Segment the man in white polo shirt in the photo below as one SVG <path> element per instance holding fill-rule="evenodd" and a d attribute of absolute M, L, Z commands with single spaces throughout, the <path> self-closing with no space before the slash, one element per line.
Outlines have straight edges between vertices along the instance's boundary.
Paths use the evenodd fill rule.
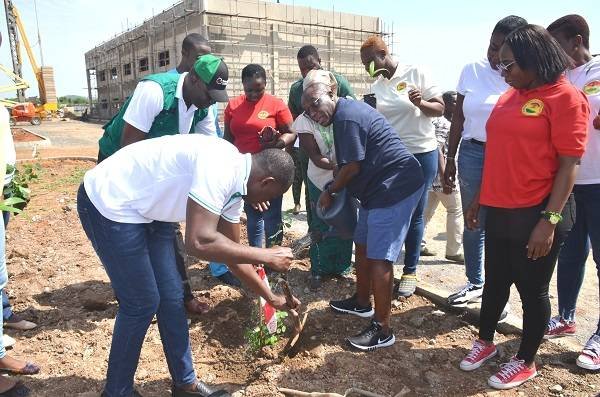
<path fill-rule="evenodd" d="M 142 141 L 125 147 L 86 173 L 78 194 L 78 211 L 82 225 L 109 277 L 119 304 L 108 363 L 107 378 L 104 393 L 106 397 L 132 395 L 133 379 L 146 332 L 155 314 L 173 383 L 173 396 L 229 396 L 224 392 L 215 392 L 197 379 L 194 371 L 183 299 L 183 287 L 175 265 L 174 234 L 173 222 L 186 221 L 186 248 L 188 253 L 202 259 L 226 263 L 234 274 L 252 290 L 278 309 L 289 309 L 283 296 L 274 294 L 264 285 L 253 268 L 253 264 L 264 264 L 279 272 L 288 271 L 292 258 L 291 249 L 278 247 L 264 249 L 240 245 L 240 220 L 244 200 L 257 205 L 285 193 L 292 183 L 294 171 L 293 160 L 285 151 L 268 149 L 254 155 L 240 154 L 234 146 L 219 138 L 190 134 L 161 137 Z M 296 299 L 292 306 L 300 304 Z"/>

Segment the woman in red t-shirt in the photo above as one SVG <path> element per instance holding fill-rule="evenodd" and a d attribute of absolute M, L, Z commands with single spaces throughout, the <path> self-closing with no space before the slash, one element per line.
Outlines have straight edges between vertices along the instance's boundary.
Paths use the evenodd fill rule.
<path fill-rule="evenodd" d="M 235 145 L 241 153 L 256 153 L 268 148 L 278 148 L 282 149 L 294 143 L 296 136 L 292 129 L 293 118 L 288 108 L 282 100 L 272 95 L 265 93 L 266 83 L 266 72 L 262 66 L 255 64 L 250 64 L 242 69 L 242 82 L 244 94 L 230 100 L 224 112 L 224 138 Z M 248 240 L 250 245 L 261 247 L 266 233 L 266 246 L 280 244 L 283 238 L 282 219 L 281 214 L 282 196 L 270 201 L 268 209 L 255 208 L 248 204 L 244 204 L 247 217 Z"/>
<path fill-rule="evenodd" d="M 563 74 L 571 62 L 558 43 L 544 28 L 534 25 L 526 25 L 508 34 L 499 54 L 500 62 L 498 66 L 510 87 L 499 99 L 487 122 L 487 139 L 481 191 L 466 213 L 467 228 L 477 227 L 477 215 L 480 204 L 487 207 L 485 254 L 485 280 L 480 317 L 480 331 L 471 351 L 460 364 L 461 369 L 468 371 L 475 369 L 497 354 L 493 339 L 498 320 L 509 297 L 511 285 L 515 283 L 523 304 L 523 334 L 519 350 L 487 383 L 494 388 L 506 389 L 518 386 L 537 375 L 534 360 L 550 316 L 548 289 L 559 251 L 574 222 L 575 211 L 571 194 L 579 161 L 585 150 L 589 109 L 586 97 L 566 80 Z"/>

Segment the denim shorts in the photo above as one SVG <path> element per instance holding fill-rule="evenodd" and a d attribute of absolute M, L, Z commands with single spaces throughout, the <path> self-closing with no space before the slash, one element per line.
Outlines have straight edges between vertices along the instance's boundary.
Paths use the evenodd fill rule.
<path fill-rule="evenodd" d="M 418 190 L 399 202 L 389 207 L 369 209 L 371 210 L 360 207 L 358 223 L 354 233 L 354 243 L 367 246 L 367 258 L 377 260 L 386 260 L 393 263 L 398 259 L 408 231 L 412 215 L 421 197 L 424 189 L 422 185 Z"/>

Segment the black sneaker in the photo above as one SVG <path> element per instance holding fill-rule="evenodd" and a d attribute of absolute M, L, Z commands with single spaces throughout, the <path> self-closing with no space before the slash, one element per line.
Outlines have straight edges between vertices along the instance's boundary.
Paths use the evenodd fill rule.
<path fill-rule="evenodd" d="M 370 351 L 377 349 L 377 348 L 388 347 L 395 343 L 395 337 L 391 329 L 389 335 L 385 335 L 382 330 L 382 326 L 376 321 L 372 321 L 370 325 L 367 328 L 357 335 L 346 339 L 350 345 L 361 350 Z"/>
<path fill-rule="evenodd" d="M 371 317 L 374 315 L 374 311 L 371 305 L 363 307 L 359 306 L 356 300 L 356 293 L 353 296 L 344 300 L 334 301 L 330 301 L 329 306 L 335 311 L 339 313 L 344 313 L 353 314 L 360 317 L 365 318 Z"/>
<path fill-rule="evenodd" d="M 229 271 L 227 271 L 227 272 L 217 277 L 222 283 L 235 287 L 239 288 L 242 286 L 240 281 Z"/>
<path fill-rule="evenodd" d="M 474 285 L 467 281 L 467 284 L 455 293 L 450 295 L 447 299 L 448 303 L 453 306 L 458 307 L 463 307 L 470 303 L 477 302 L 481 301 L 483 290 L 483 285 Z"/>

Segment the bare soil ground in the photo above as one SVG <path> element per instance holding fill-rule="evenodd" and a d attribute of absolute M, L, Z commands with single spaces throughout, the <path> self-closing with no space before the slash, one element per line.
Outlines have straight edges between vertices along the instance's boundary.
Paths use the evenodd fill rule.
<path fill-rule="evenodd" d="M 19 127 L 12 127 L 11 130 L 13 137 L 13 139 L 15 143 L 24 142 L 30 142 L 39 141 L 43 140 L 43 139 L 36 135 L 31 133 L 24 129 Z"/>
<path fill-rule="evenodd" d="M 356 387 L 386 396 L 451 396 L 498 395 L 487 387 L 486 379 L 518 349 L 517 336 L 498 335 L 500 356 L 477 371 L 466 373 L 458 370 L 458 364 L 477 334 L 477 329 L 464 318 L 439 311 L 431 302 L 417 296 L 393 304 L 392 324 L 398 341 L 393 347 L 370 353 L 353 352 L 344 343 L 344 337 L 356 333 L 367 325 L 367 320 L 333 314 L 328 308 L 328 300 L 352 294 L 353 277 L 326 280 L 318 293 L 308 290 L 309 263 L 305 260 L 295 262 L 289 276 L 290 284 L 310 314 L 298 354 L 291 358 L 279 356 L 286 339 L 256 355 L 249 354 L 243 334 L 251 326 L 250 315 L 255 303 L 241 291 L 217 284 L 210 276 L 206 264 L 199 261 L 190 267 L 191 282 L 196 294 L 204 296 L 212 305 L 211 313 L 192 320 L 190 327 L 191 341 L 197 374 L 204 381 L 222 386 L 237 396 L 281 396 L 277 388 L 284 387 L 300 390 L 343 393 L 349 387 Z M 7 254 L 10 279 L 7 287 L 16 311 L 41 325 L 34 330 L 22 332 L 7 331 L 18 340 L 11 354 L 37 362 L 42 365 L 42 374 L 23 379 L 33 390 L 33 396 L 97 396 L 102 389 L 115 314 L 117 307 L 107 277 L 80 226 L 76 210 L 76 190 L 84 173 L 94 163 L 82 161 L 41 161 L 43 169 L 40 180 L 32 184 L 33 197 L 24 214 L 12 218 L 8 227 Z M 534 396 L 594 396 L 600 391 L 600 375 L 584 371 L 573 365 L 577 354 L 547 342 L 542 347 L 538 358 L 539 376 L 519 389 L 501 394 L 509 396 L 523 395 Z M 136 383 L 143 396 L 169 396 L 169 376 L 156 324 L 152 324 L 147 334 L 136 377 Z"/>

